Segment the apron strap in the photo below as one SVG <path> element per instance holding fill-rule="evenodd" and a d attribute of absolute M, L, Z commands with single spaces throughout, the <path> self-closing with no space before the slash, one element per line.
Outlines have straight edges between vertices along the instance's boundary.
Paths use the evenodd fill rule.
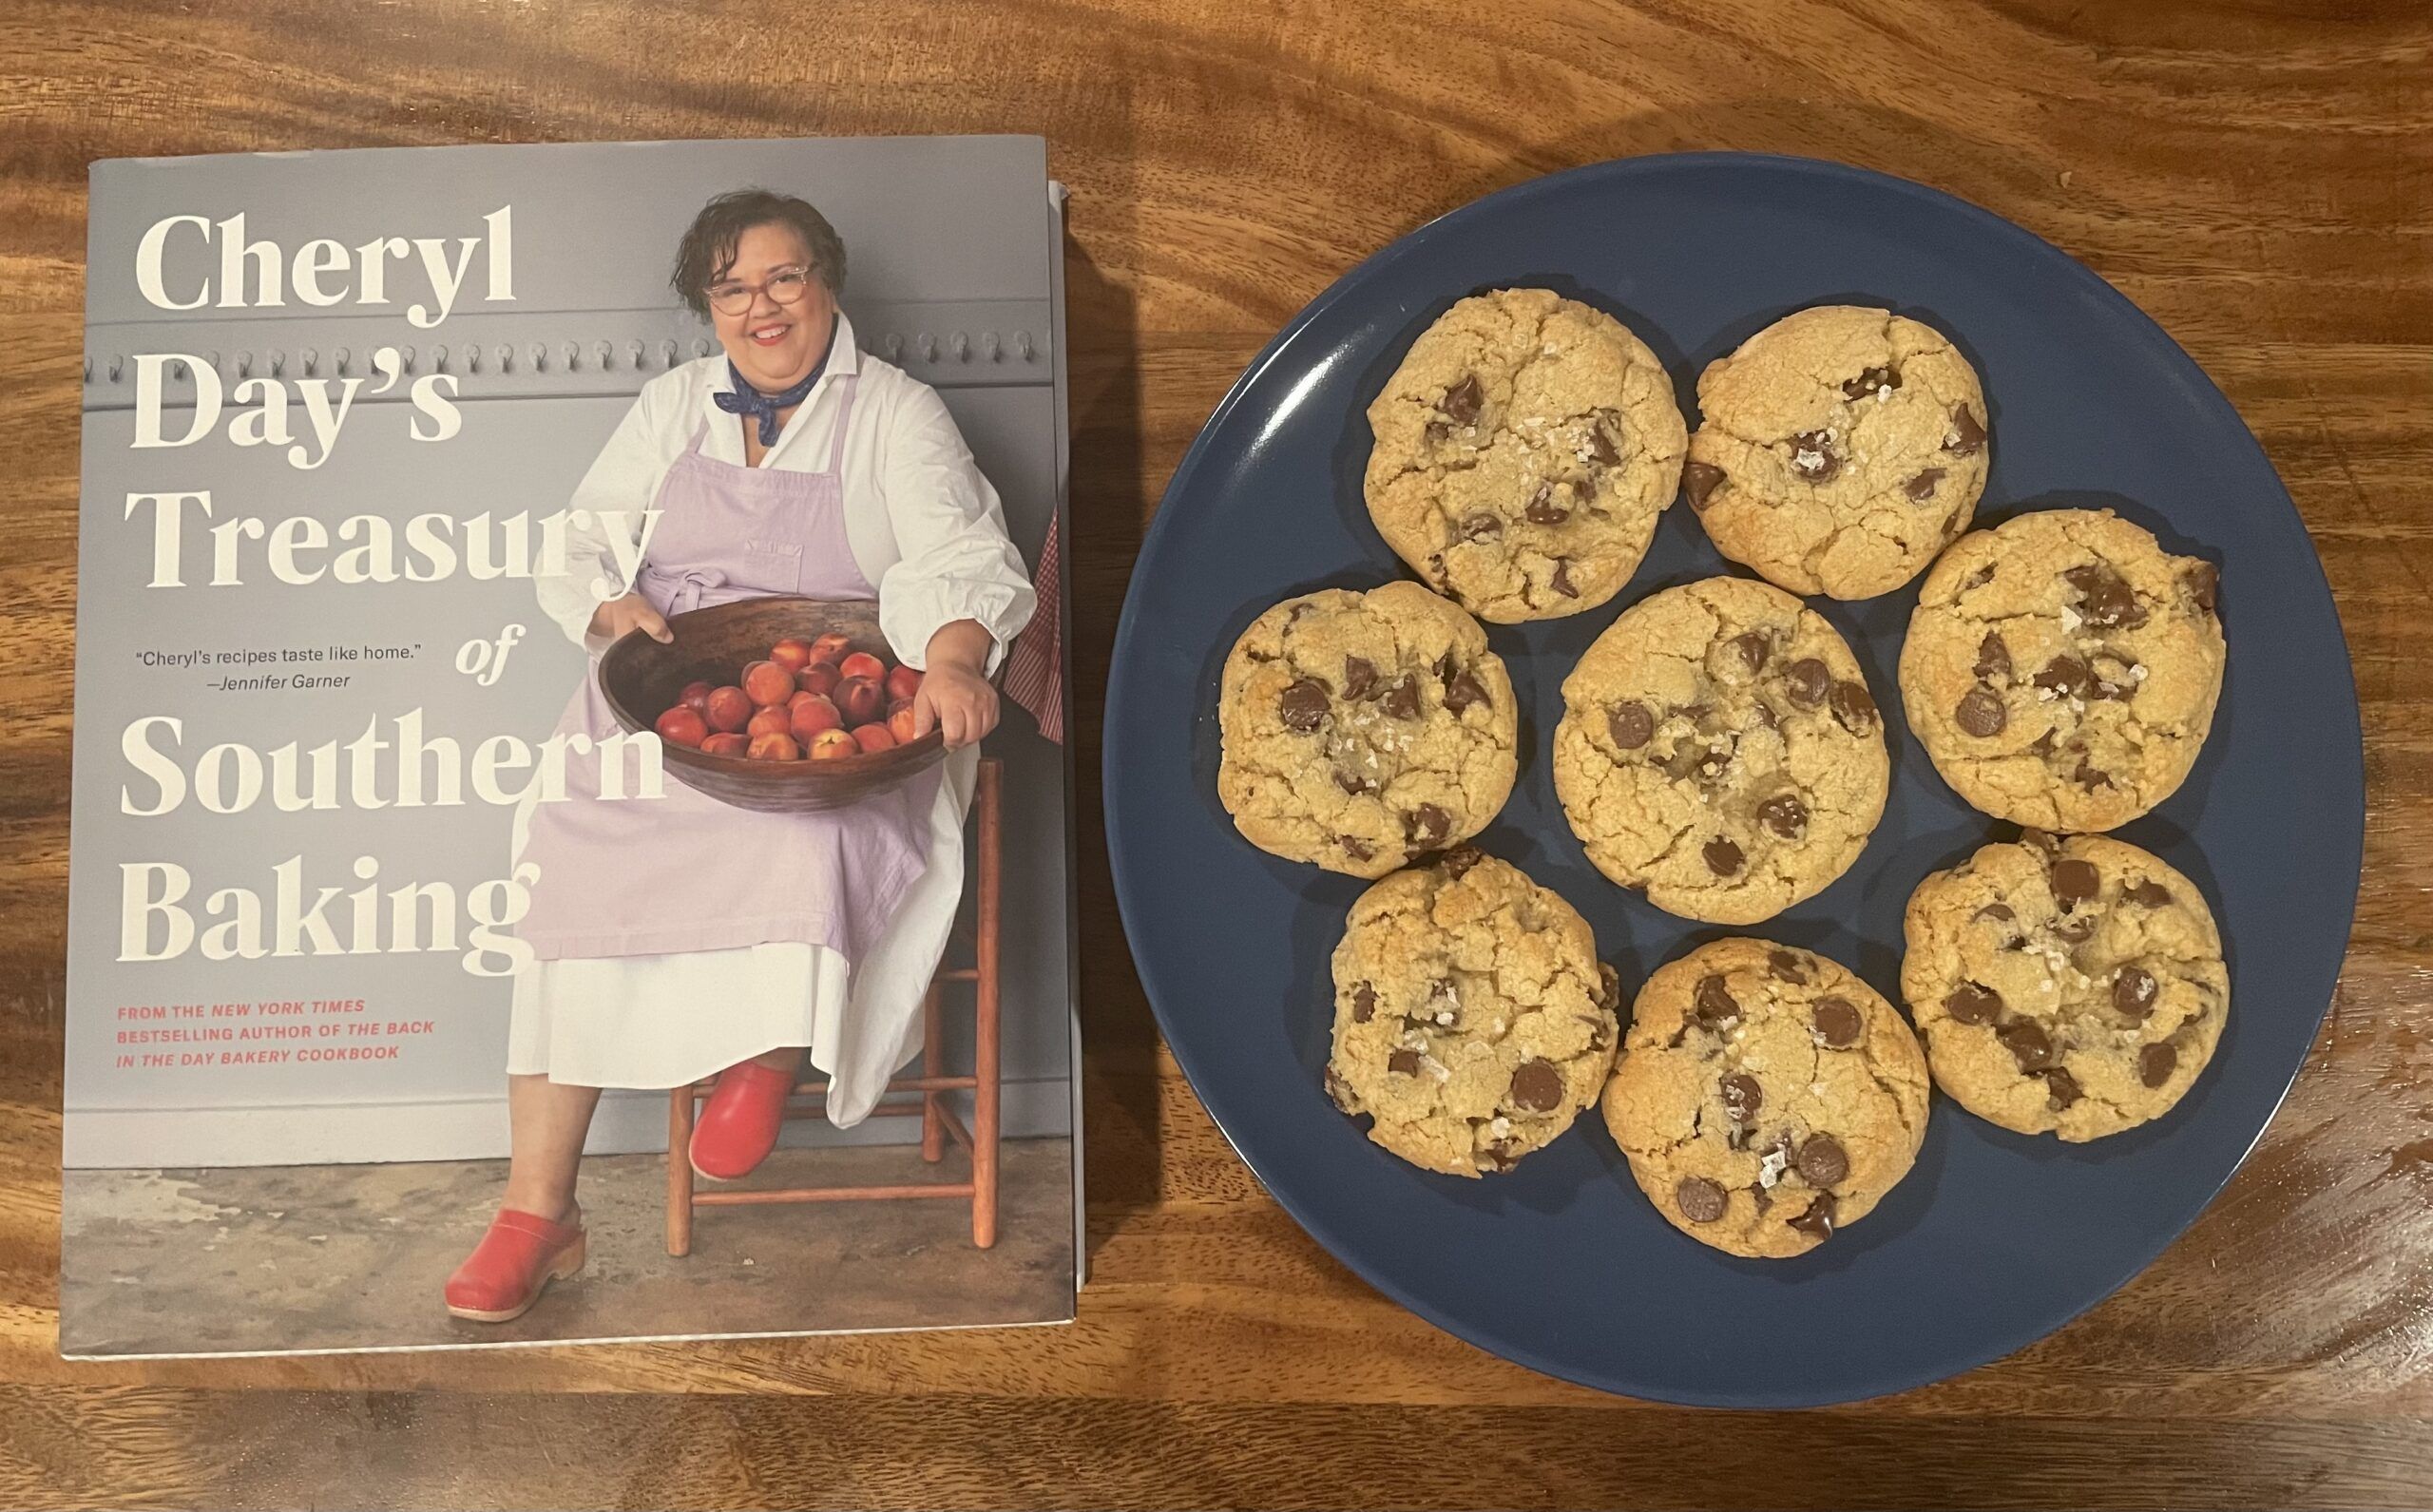
<path fill-rule="evenodd" d="M 686 448 L 687 452 L 698 454 L 706 436 L 709 422 L 705 415 L 699 422 Z"/>
<path fill-rule="evenodd" d="M 831 451 L 824 470 L 829 473 L 839 472 L 857 390 L 858 373 L 841 377 L 842 401 L 833 438 Z"/>

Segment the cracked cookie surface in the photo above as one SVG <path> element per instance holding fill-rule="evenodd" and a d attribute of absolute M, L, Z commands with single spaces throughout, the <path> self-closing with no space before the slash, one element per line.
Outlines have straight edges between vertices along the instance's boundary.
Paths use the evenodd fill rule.
<path fill-rule="evenodd" d="M 1469 1177 L 1500 1172 L 1563 1133 L 1603 1087 L 1618 1041 L 1619 983 L 1597 959 L 1592 929 L 1568 903 L 1509 864 L 1466 847 L 1376 883 L 1354 905 L 1333 960 L 1335 1008 L 1326 1090 L 1342 1111 L 1371 1118 L 1370 1139 L 1408 1161 L 1432 1171 Z"/>
<path fill-rule="evenodd" d="M 1628 581 L 1646 553 L 1657 518 L 1677 492 L 1687 435 L 1669 376 L 1648 347 L 1611 316 L 1542 289 L 1519 287 L 1463 298 L 1418 337 L 1367 412 L 1375 442 L 1364 476 L 1368 508 L 1384 540 L 1426 581 L 1489 622 L 1508 622 L 1567 616 L 1603 604 Z"/>
<path fill-rule="evenodd" d="M 2066 1142 L 2097 1139 L 2145 1123 L 2175 1106 L 2210 1062 L 2227 1019 L 2231 986 L 2216 926 L 2200 892 L 2185 876 L 2141 849 L 2101 836 L 2052 837 L 2036 833 L 2020 842 L 1987 845 L 1963 865 L 1926 877 L 1906 907 L 1902 989 L 1926 1043 L 1935 1082 L 1970 1112 L 2018 1133 L 2054 1132 Z"/>
<path fill-rule="evenodd" d="M 1551 741 L 1555 783 L 1568 821 L 1595 865 L 1617 884 L 1643 890 L 1652 904 L 1682 917 L 1725 924 L 1757 923 L 1823 890 L 1854 863 L 1882 813 L 1889 777 L 1881 717 L 1850 649 L 1828 622 L 1779 588 L 1744 579 L 1715 578 L 1664 590 L 1627 609 L 1588 649 L 1561 685 L 1565 710 Z"/>
<path fill-rule="evenodd" d="M 1866 1215 L 1910 1169 L 1924 1137 L 1929 1100 L 1927 1066 L 1910 1028 L 1880 995 L 1830 959 L 1754 938 L 1714 941 L 1658 969 L 1644 986 L 1600 1105 L 1602 1117 L 1638 1184 L 1667 1220 L 1702 1243 L 1745 1257 L 1786 1257 L 1805 1253 Z"/>
<path fill-rule="evenodd" d="M 2226 645 L 2214 605 L 2219 573 L 2210 562 L 2166 555 L 2151 533 L 2106 511 L 2048 510 L 2025 514 L 1956 542 L 1927 576 L 1903 648 L 1898 678 L 1909 723 L 1939 772 L 1967 803 L 1995 817 L 2042 829 L 2079 833 L 2110 830 L 2146 813 L 2181 786 L 2209 734 L 2225 670 Z"/>
<path fill-rule="evenodd" d="M 1702 422 L 1690 440 L 1683 490 L 1716 549 L 1789 590 L 1847 600 L 1877 596 L 1905 584 L 1967 526 L 1989 467 L 1986 408 L 1976 372 L 1940 332 L 1875 307 L 1828 306 L 1799 311 L 1759 332 L 1700 374 L 1697 391 Z"/>
<path fill-rule="evenodd" d="M 1516 777 L 1516 701 L 1504 665 L 1488 648 L 1484 630 L 1466 613 L 1416 584 L 1396 581 L 1366 593 L 1333 589 L 1286 601 L 1261 614 L 1239 638 L 1223 666 L 1218 709 L 1222 749 L 1217 783 L 1220 800 L 1246 839 L 1272 853 L 1357 876 L 1380 877 L 1416 855 L 1475 835 L 1503 808 Z"/>

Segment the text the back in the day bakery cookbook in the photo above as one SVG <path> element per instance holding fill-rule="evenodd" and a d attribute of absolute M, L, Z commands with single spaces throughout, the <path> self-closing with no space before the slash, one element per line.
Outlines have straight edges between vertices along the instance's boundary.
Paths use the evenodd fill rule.
<path fill-rule="evenodd" d="M 450 147 L 102 163 L 91 177 L 65 1101 L 61 1349 L 75 1356 L 286 1352 L 1066 1321 L 1081 1254 L 1063 597 L 1055 564 L 1066 458 L 1059 190 L 1036 138 Z"/>

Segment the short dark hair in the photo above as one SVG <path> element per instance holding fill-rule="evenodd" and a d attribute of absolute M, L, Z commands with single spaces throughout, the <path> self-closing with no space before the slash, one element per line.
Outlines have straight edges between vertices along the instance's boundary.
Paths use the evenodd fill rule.
<path fill-rule="evenodd" d="M 811 254 L 812 269 L 832 296 L 841 292 L 847 266 L 845 247 L 831 224 L 813 205 L 801 199 L 760 188 L 749 188 L 722 194 L 705 203 L 680 239 L 669 283 L 680 298 L 696 315 L 706 318 L 710 312 L 704 289 L 732 269 L 741 235 L 757 225 L 779 225 L 795 232 Z"/>

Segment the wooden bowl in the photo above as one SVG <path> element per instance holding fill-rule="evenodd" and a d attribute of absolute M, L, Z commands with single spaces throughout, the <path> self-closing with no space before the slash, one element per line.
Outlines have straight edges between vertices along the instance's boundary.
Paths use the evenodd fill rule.
<path fill-rule="evenodd" d="M 669 618 L 674 643 L 664 645 L 638 630 L 624 635 L 603 652 L 597 670 L 603 693 L 620 724 L 630 733 L 651 731 L 658 715 L 676 702 L 682 687 L 698 679 L 720 686 L 738 682 L 746 663 L 766 658 L 773 643 L 791 636 L 807 641 L 828 632 L 847 635 L 853 649 L 893 660 L 879 628 L 877 603 L 870 601 L 826 602 L 795 597 L 767 597 L 689 611 Z M 780 762 L 715 756 L 662 741 L 665 769 L 680 781 L 724 803 L 759 812 L 796 813 L 833 809 L 895 787 L 944 759 L 944 736 L 934 730 L 914 741 L 883 751 L 827 760 Z"/>

